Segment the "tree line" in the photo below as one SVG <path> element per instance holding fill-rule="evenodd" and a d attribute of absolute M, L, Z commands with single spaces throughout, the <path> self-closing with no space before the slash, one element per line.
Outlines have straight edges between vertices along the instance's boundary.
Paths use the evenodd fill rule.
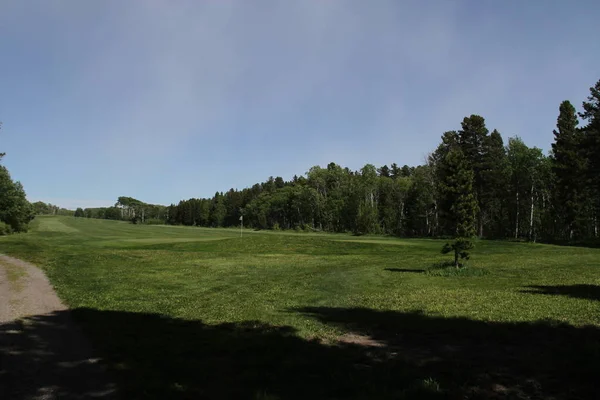
<path fill-rule="evenodd" d="M 489 131 L 482 116 L 474 115 L 463 118 L 460 130 L 442 133 L 441 142 L 422 165 L 412 167 L 393 164 L 379 167 L 369 164 L 356 171 L 330 162 L 326 167 L 314 166 L 306 174 L 287 181 L 278 176 L 241 190 L 231 189 L 226 192 L 217 192 L 212 198 L 192 198 L 167 207 L 147 204 L 135 199 L 120 197 L 114 207 L 81 210 L 80 216 L 114 219 L 133 219 L 137 222 L 161 223 L 211 227 L 239 226 L 241 216 L 245 226 L 258 229 L 277 229 L 314 230 L 333 232 L 376 233 L 410 237 L 459 237 L 474 235 L 484 238 L 508 238 L 549 241 L 582 241 L 598 238 L 598 218 L 600 209 L 600 80 L 590 91 L 590 96 L 582 103 L 582 110 L 579 114 L 569 100 L 560 103 L 552 150 L 546 155 L 540 148 L 527 146 L 520 137 L 512 137 L 505 141 L 498 130 Z"/>
<path fill-rule="evenodd" d="M 70 216 L 74 216 L 75 212 L 74 211 L 51 204 L 39 201 L 31 204 L 35 215 L 55 215 Z"/>

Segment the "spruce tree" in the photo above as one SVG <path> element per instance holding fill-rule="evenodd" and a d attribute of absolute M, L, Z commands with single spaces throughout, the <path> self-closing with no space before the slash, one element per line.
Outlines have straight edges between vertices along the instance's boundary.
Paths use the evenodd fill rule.
<path fill-rule="evenodd" d="M 467 158 L 461 149 L 457 147 L 451 147 L 444 159 L 444 167 L 446 171 L 444 182 L 442 182 L 442 188 L 446 197 L 450 204 L 450 216 L 452 223 L 455 238 L 453 243 L 448 243 L 442 248 L 442 253 L 446 254 L 450 252 L 454 252 L 454 266 L 458 268 L 462 259 L 469 260 L 469 250 L 473 248 L 473 244 L 472 239 L 475 234 L 475 220 L 478 207 L 473 188 L 474 174 L 473 170 L 470 165 Z"/>
<path fill-rule="evenodd" d="M 600 80 L 590 90 L 590 95 L 587 100 L 583 105 L 584 112 L 580 113 L 580 117 L 588 123 L 583 128 L 584 138 L 582 139 L 587 163 L 587 182 L 589 186 L 589 193 L 592 212 L 591 216 L 594 236 L 598 238 L 598 227 L 600 216 Z"/>
<path fill-rule="evenodd" d="M 557 122 L 557 129 L 553 131 L 554 135 L 554 142 L 552 146 L 552 168 L 555 178 L 554 192 L 557 217 L 560 222 L 558 231 L 570 239 L 581 235 L 582 228 L 581 219 L 584 206 L 585 174 L 586 161 L 582 149 L 582 136 L 577 127 L 578 123 L 575 109 L 569 101 L 563 101 L 560 106 Z"/>
<path fill-rule="evenodd" d="M 488 234 L 493 237 L 500 238 L 505 236 L 504 226 L 506 226 L 506 208 L 508 188 L 508 163 L 505 149 L 502 137 L 498 131 L 494 130 L 490 135 L 486 137 L 483 143 L 483 163 L 484 167 L 481 173 L 482 190 L 479 203 L 481 208 L 481 213 L 482 219 L 489 227 Z"/>
<path fill-rule="evenodd" d="M 484 172 L 488 167 L 484 164 L 484 144 L 487 139 L 489 131 L 486 127 L 484 118 L 478 115 L 472 115 L 469 117 L 464 117 L 462 124 L 462 128 L 458 133 L 458 140 L 461 148 L 467 161 L 473 170 L 474 176 L 474 192 L 478 207 L 477 223 L 479 235 L 483 236 L 483 217 L 482 212 L 485 208 L 483 203 L 484 199 L 485 183 L 483 178 Z"/>

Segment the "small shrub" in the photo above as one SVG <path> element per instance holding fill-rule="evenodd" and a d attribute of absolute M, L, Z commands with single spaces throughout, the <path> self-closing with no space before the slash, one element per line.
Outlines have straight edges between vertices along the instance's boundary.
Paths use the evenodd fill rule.
<path fill-rule="evenodd" d="M 439 384 L 435 379 L 431 378 L 426 378 L 428 379 L 423 380 L 421 384 L 422 388 L 429 391 L 438 393 L 442 391 Z"/>
<path fill-rule="evenodd" d="M 1 221 L 0 222 L 0 236 L 7 235 L 11 234 L 13 231 L 10 225 L 7 224 Z"/>
<path fill-rule="evenodd" d="M 160 219 L 146 219 L 144 222 L 145 224 L 150 225 L 164 225 L 165 223 L 166 222 Z"/>
<path fill-rule="evenodd" d="M 462 266 L 461 260 L 469 260 L 470 256 L 469 252 L 474 246 L 473 242 L 468 238 L 459 238 L 454 239 L 454 242 L 445 244 L 441 251 L 443 254 L 454 253 L 454 261 L 453 265 L 457 268 Z"/>
<path fill-rule="evenodd" d="M 275 222 L 273 225 L 272 229 L 275 231 L 277 231 L 281 230 L 279 223 Z"/>
<path fill-rule="evenodd" d="M 255 400 L 279 400 L 280 398 L 278 396 L 272 395 L 266 392 L 259 392 L 255 394 Z"/>
<path fill-rule="evenodd" d="M 434 378 L 427 378 L 415 384 L 399 393 L 399 399 L 403 400 L 414 399 L 440 399 L 444 393 L 439 384 Z"/>

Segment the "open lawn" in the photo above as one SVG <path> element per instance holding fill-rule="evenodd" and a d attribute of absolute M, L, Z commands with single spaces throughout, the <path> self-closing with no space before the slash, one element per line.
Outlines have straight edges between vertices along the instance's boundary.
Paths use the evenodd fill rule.
<path fill-rule="evenodd" d="M 124 398 L 246 398 L 250 399 L 369 398 L 555 398 L 559 399 L 594 398 L 600 364 L 600 249 L 565 247 L 538 244 L 479 241 L 467 268 L 478 273 L 467 276 L 440 276 L 430 267 L 450 258 L 439 253 L 444 241 L 339 235 L 245 231 L 241 239 L 238 230 L 135 225 L 121 222 L 60 217 L 37 217 L 29 233 L 0 238 L 0 252 L 30 261 L 44 268 L 57 291 L 90 338 L 94 348 L 120 385 Z M 46 325 L 53 325 L 53 316 L 42 317 Z"/>

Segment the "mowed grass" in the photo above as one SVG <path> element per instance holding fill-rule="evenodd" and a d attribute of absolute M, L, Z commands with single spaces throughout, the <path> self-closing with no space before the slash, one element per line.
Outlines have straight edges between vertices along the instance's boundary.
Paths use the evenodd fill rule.
<path fill-rule="evenodd" d="M 434 398 L 575 398 L 594 394 L 594 379 L 587 373 L 599 366 L 600 289 L 600 250 L 594 249 L 493 241 L 479 241 L 468 267 L 485 270 L 485 274 L 439 276 L 425 271 L 449 258 L 439 253 L 444 241 L 330 234 L 302 234 L 245 231 L 240 239 L 239 230 L 136 225 L 120 222 L 59 217 L 37 217 L 29 233 L 0 239 L 0 251 L 36 263 L 46 270 L 60 297 L 68 304 L 119 381 L 126 398 Z"/>

